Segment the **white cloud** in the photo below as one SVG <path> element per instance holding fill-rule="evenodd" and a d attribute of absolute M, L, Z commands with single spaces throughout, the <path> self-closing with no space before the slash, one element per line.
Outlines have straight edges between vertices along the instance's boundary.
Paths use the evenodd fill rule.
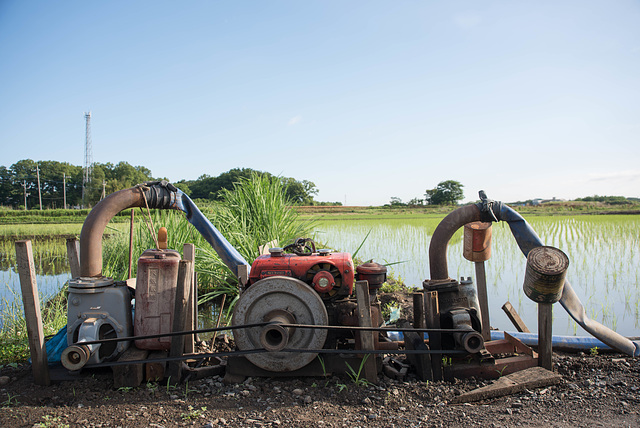
<path fill-rule="evenodd" d="M 627 181 L 632 180 L 636 180 L 640 179 L 640 170 L 626 170 L 624 171 L 619 171 L 603 173 L 595 173 L 589 174 L 589 181 L 618 181 L 622 180 Z"/>
<path fill-rule="evenodd" d="M 302 121 L 302 116 L 300 115 L 299 115 L 292 117 L 288 122 L 288 126 L 292 126 L 297 124 Z"/>

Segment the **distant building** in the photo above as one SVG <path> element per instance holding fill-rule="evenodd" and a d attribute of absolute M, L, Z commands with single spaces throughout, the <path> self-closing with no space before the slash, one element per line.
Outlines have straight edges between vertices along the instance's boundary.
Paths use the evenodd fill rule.
<path fill-rule="evenodd" d="M 537 206 L 545 203 L 554 202 L 566 202 L 566 199 L 564 199 L 553 197 L 554 198 L 548 199 L 536 198 L 531 200 L 531 205 Z"/>

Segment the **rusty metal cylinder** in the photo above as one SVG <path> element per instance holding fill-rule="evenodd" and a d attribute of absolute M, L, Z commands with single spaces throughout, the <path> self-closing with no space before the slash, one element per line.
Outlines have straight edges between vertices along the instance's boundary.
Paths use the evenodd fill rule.
<path fill-rule="evenodd" d="M 135 336 L 141 336 L 170 333 L 172 332 L 173 316 L 178 276 L 179 263 L 181 259 L 180 254 L 174 250 L 163 250 L 152 249 L 144 251 L 138 261 L 134 331 Z M 171 346 L 171 337 L 155 338 L 136 340 L 136 346 L 141 349 L 156 350 L 169 350 Z"/>
<path fill-rule="evenodd" d="M 491 256 L 491 242 L 492 232 L 491 223 L 476 221 L 464 225 L 463 250 L 463 255 L 465 259 L 474 262 L 483 262 L 488 260 Z"/>
<path fill-rule="evenodd" d="M 379 290 L 387 279 L 387 270 L 386 266 L 373 262 L 367 262 L 356 267 L 356 279 L 360 281 L 368 280 L 369 288 L 369 292 L 373 294 Z"/>
<path fill-rule="evenodd" d="M 545 246 L 541 246 L 535 248 L 530 251 L 527 257 L 527 263 L 523 288 L 526 295 L 535 302 L 542 303 L 554 303 L 560 300 L 562 293 L 567 270 L 569 265 L 569 260 L 565 253 L 555 247 Z"/>

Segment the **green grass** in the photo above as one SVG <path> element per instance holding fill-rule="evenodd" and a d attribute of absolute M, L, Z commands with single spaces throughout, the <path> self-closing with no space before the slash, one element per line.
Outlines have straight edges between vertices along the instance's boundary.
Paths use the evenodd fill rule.
<path fill-rule="evenodd" d="M 82 224 L 91 209 L 46 209 L 41 211 L 37 209 L 26 210 L 10 209 L 0 209 L 0 224 L 4 225 L 17 224 L 50 224 L 75 223 Z M 126 214 L 128 213 L 123 212 L 118 214 L 113 221 L 116 222 L 127 222 Z"/>
<path fill-rule="evenodd" d="M 0 305 L 3 309 L 1 316 L 0 339 L 0 365 L 26 361 L 29 357 L 29 349 L 27 332 L 23 309 L 23 304 L 21 296 L 16 292 L 12 292 L 9 297 L 4 299 Z M 66 311 L 66 296 L 67 292 L 65 287 L 58 295 L 46 302 L 41 301 L 41 310 L 43 327 L 45 336 L 55 335 L 67 322 Z"/>
<path fill-rule="evenodd" d="M 23 223 L 19 224 L 0 224 L 0 240 L 33 239 L 41 239 L 57 237 L 66 237 L 79 236 L 82 227 L 82 223 Z"/>

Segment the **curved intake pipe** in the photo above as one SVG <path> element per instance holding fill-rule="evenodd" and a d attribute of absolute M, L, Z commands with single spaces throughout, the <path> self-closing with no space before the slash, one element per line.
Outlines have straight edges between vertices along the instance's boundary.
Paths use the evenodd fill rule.
<path fill-rule="evenodd" d="M 215 250 L 227 266 L 238 276 L 238 265 L 248 265 L 247 262 L 202 213 L 188 196 L 171 184 L 165 181 L 143 183 L 131 188 L 115 192 L 99 202 L 91 211 L 85 220 L 82 228 L 80 240 L 80 277 L 102 277 L 102 239 L 105 227 L 114 216 L 125 209 L 147 206 L 151 209 L 176 209 L 185 212 L 187 219 L 203 236 Z"/>
<path fill-rule="evenodd" d="M 481 202 L 456 209 L 442 220 L 434 232 L 429 249 L 429 256 L 431 280 L 445 280 L 449 278 L 446 253 L 449 241 L 457 229 L 470 222 L 476 221 L 491 222 L 506 221 L 520 249 L 526 257 L 531 249 L 544 245 L 537 234 L 521 215 L 504 203 L 488 199 L 484 191 L 480 191 Z M 565 280 L 563 291 L 560 303 L 574 320 L 584 329 L 592 335 L 611 347 L 630 356 L 640 356 L 640 342 L 630 340 L 588 317 L 580 300 L 568 280 Z"/>

